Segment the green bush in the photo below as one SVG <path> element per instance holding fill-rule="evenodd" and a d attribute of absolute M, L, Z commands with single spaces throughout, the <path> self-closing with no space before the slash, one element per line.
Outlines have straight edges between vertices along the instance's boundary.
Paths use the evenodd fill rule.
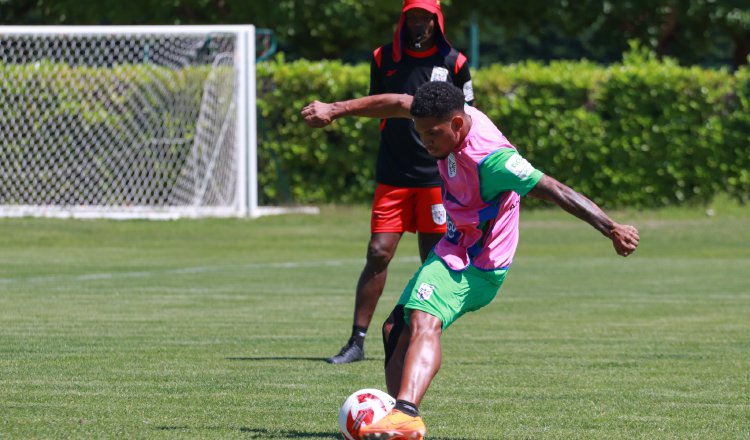
<path fill-rule="evenodd" d="M 495 65 L 473 72 L 477 107 L 489 115 L 515 146 L 539 168 L 607 206 L 653 207 L 687 203 L 697 204 L 709 202 L 717 193 L 726 193 L 743 202 L 750 198 L 750 74 L 746 68 L 733 75 L 728 72 L 681 66 L 669 60 L 660 61 L 635 46 L 621 64 L 604 67 L 585 62 L 554 62 L 548 65 L 532 62 L 506 66 Z M 259 101 L 263 118 L 259 136 L 263 173 L 261 187 L 267 201 L 324 202 L 369 202 L 378 140 L 377 121 L 360 118 L 342 118 L 323 130 L 308 129 L 298 116 L 302 106 L 315 99 L 329 102 L 366 95 L 368 75 L 366 67 L 303 61 L 287 64 L 280 59 L 259 68 Z"/>
<path fill-rule="evenodd" d="M 719 143 L 721 149 L 717 160 L 720 173 L 727 179 L 724 184 L 727 192 L 736 199 L 744 203 L 750 202 L 750 70 L 747 66 L 735 75 L 734 92 L 726 98 L 726 106 L 722 114 L 723 119 L 717 122 L 721 131 Z"/>
<path fill-rule="evenodd" d="M 315 62 L 301 61 L 286 63 L 280 58 L 273 63 L 260 63 L 257 70 L 258 110 L 259 189 L 262 203 L 360 202 L 369 199 L 374 189 L 374 163 L 379 141 L 378 121 L 361 118 L 344 118 L 324 129 L 312 130 L 305 125 L 300 114 L 303 106 L 316 99 L 329 102 L 354 98 L 367 94 L 369 85 L 369 66 L 347 66 L 337 62 Z"/>
<path fill-rule="evenodd" d="M 509 66 L 493 66 L 475 73 L 475 94 L 477 98 L 477 106 L 487 114 L 522 154 L 543 171 L 552 175 L 586 194 L 599 194 L 604 188 L 604 174 L 598 165 L 607 157 L 607 151 L 602 148 L 605 133 L 601 119 L 589 109 L 592 105 L 590 91 L 597 75 L 601 75 L 601 68 L 585 63 L 558 62 L 546 67 L 534 61 L 522 64 Z"/>

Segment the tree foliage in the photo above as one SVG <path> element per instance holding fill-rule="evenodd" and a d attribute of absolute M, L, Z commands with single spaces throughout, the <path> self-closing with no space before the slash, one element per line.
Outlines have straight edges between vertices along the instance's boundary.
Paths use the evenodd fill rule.
<path fill-rule="evenodd" d="M 442 0 L 448 36 L 460 49 L 468 50 L 468 28 L 473 16 L 479 24 L 482 60 L 484 64 L 536 58 L 545 60 L 585 58 L 609 62 L 617 61 L 633 39 L 659 54 L 676 58 L 683 64 L 729 64 L 735 67 L 746 64 L 750 48 L 750 3 L 746 0 L 528 0 L 519 1 L 475 0 L 469 3 L 453 0 Z M 146 0 L 81 2 L 77 0 L 0 0 L 0 24 L 192 24 L 249 23 L 274 30 L 288 58 L 364 60 L 375 47 L 389 41 L 401 9 L 402 0 L 279 0 L 271 2 L 256 0 Z"/>

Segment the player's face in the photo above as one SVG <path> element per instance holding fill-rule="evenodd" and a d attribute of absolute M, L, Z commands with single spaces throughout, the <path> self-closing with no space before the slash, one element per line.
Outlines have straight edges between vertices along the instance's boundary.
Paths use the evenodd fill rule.
<path fill-rule="evenodd" d="M 434 33 L 435 24 L 434 15 L 430 12 L 426 10 L 418 8 L 414 8 L 407 11 L 405 15 L 407 28 L 410 41 L 425 43 L 432 40 Z"/>
<path fill-rule="evenodd" d="M 444 159 L 457 147 L 461 139 L 461 128 L 464 122 L 461 116 L 456 115 L 446 120 L 442 120 L 434 117 L 418 118 L 414 118 L 415 128 L 419 135 L 425 148 L 430 155 L 437 159 Z"/>

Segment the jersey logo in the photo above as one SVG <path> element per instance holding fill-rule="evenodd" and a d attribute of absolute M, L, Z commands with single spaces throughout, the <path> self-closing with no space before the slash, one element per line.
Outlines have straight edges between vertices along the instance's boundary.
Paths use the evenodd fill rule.
<path fill-rule="evenodd" d="M 434 223 L 438 225 L 442 225 L 446 223 L 446 212 L 443 204 L 431 204 L 432 218 Z"/>
<path fill-rule="evenodd" d="M 389 77 L 390 77 L 397 73 L 397 69 L 391 69 L 386 72 L 386 76 Z"/>
<path fill-rule="evenodd" d="M 449 72 L 446 68 L 435 66 L 432 71 L 430 81 L 447 81 Z"/>
<path fill-rule="evenodd" d="M 455 157 L 453 153 L 450 153 L 447 159 L 447 163 L 448 175 L 451 178 L 455 177 L 457 172 L 457 165 Z"/>
<path fill-rule="evenodd" d="M 430 298 L 434 291 L 434 286 L 431 285 L 427 283 L 422 283 L 419 287 L 417 291 L 417 297 L 422 301 L 426 301 Z"/>
<path fill-rule="evenodd" d="M 465 97 L 465 102 L 470 102 L 474 100 L 474 94 L 473 90 L 472 81 L 470 80 L 463 84 L 463 93 Z"/>
<path fill-rule="evenodd" d="M 515 153 L 506 161 L 505 166 L 507 170 L 516 176 L 521 180 L 525 180 L 531 175 L 534 170 L 533 166 L 525 159 L 517 153 Z"/>
<path fill-rule="evenodd" d="M 451 242 L 455 244 L 457 244 L 457 230 L 455 225 L 450 217 L 447 218 L 446 235 L 447 239 Z"/>

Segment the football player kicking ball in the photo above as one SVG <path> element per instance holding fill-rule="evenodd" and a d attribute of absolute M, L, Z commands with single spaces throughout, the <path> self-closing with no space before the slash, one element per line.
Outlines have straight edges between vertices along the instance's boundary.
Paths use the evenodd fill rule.
<path fill-rule="evenodd" d="M 302 114 L 307 124 L 313 127 L 322 127 L 343 116 L 392 117 L 411 118 L 429 154 L 437 159 L 440 174 L 444 184 L 444 203 L 448 216 L 447 232 L 405 288 L 395 308 L 383 325 L 385 352 L 385 373 L 388 392 L 397 398 L 396 407 L 379 422 L 360 428 L 359 435 L 362 440 L 422 439 L 427 431 L 417 409 L 441 363 L 441 336 L 443 331 L 466 312 L 478 310 L 491 302 L 505 279 L 517 245 L 520 198 L 527 195 L 552 202 L 591 225 L 611 241 L 617 254 L 627 256 L 635 251 L 640 238 L 635 227 L 616 223 L 594 203 L 584 196 L 536 169 L 522 157 L 492 122 L 481 111 L 464 105 L 463 91 L 446 82 L 429 82 L 420 87 L 414 96 L 390 94 L 376 95 L 330 104 L 315 101 L 304 108 Z"/>

